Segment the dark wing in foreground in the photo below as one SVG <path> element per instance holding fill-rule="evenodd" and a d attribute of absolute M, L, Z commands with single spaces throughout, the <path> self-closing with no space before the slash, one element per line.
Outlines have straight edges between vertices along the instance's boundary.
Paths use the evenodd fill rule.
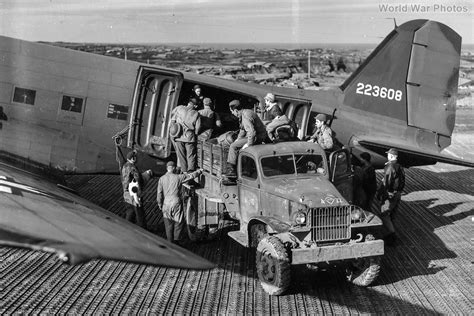
<path fill-rule="evenodd" d="M 72 264 L 76 264 L 99 258 L 180 268 L 201 269 L 208 269 L 214 267 L 212 263 L 186 250 L 174 245 L 81 198 L 63 190 L 41 178 L 10 167 L 0 163 L 0 244 L 56 253 L 60 259 Z"/>

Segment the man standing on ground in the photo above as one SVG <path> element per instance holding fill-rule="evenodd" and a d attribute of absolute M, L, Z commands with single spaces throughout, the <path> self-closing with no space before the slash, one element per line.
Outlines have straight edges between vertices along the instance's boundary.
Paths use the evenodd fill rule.
<path fill-rule="evenodd" d="M 252 145 L 260 144 L 267 140 L 267 134 L 265 126 L 255 112 L 249 109 L 244 109 L 239 100 L 234 100 L 229 103 L 230 110 L 233 115 L 239 118 L 240 126 L 240 130 L 237 139 L 230 145 L 227 162 L 228 166 L 226 176 L 231 177 L 235 177 L 236 173 L 236 167 L 237 157 L 240 150 Z"/>
<path fill-rule="evenodd" d="M 127 155 L 127 161 L 123 166 L 121 172 L 122 183 L 124 192 L 123 195 L 126 205 L 126 219 L 131 222 L 136 224 L 141 227 L 147 229 L 141 196 L 143 187 L 146 181 L 150 179 L 153 171 L 149 170 L 141 174 L 140 172 L 135 164 L 137 160 L 137 155 L 135 151 L 130 151 Z"/>
<path fill-rule="evenodd" d="M 162 211 L 166 234 L 168 240 L 175 243 L 179 243 L 181 239 L 181 236 L 184 225 L 183 216 L 183 209 L 181 197 L 181 188 L 182 184 L 201 174 L 201 169 L 188 174 L 175 174 L 176 165 L 173 161 L 167 162 L 167 173 L 159 179 L 157 190 L 157 200 L 159 209 Z"/>
<path fill-rule="evenodd" d="M 398 151 L 394 148 L 390 148 L 390 150 L 386 152 L 387 154 L 388 161 L 385 165 L 384 170 L 384 175 L 381 183 L 377 190 L 377 197 L 381 202 L 381 209 L 380 207 L 381 218 L 385 227 L 388 231 L 388 233 L 384 238 L 385 242 L 390 246 L 394 244 L 397 239 L 393 222 L 396 213 L 401 199 L 401 194 L 405 185 L 405 176 L 403 167 L 398 162 Z"/>

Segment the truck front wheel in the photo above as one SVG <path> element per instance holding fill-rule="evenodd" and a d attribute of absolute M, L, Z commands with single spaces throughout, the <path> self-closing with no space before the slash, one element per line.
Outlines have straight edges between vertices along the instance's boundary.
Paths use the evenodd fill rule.
<path fill-rule="evenodd" d="M 291 279 L 290 264 L 288 253 L 283 244 L 277 237 L 269 236 L 262 239 L 258 244 L 256 258 L 256 263 L 257 273 L 263 289 L 270 295 L 280 295 L 289 287 Z"/>
<path fill-rule="evenodd" d="M 379 274 L 380 270 L 380 266 L 381 256 L 376 257 L 362 258 L 351 261 L 346 271 L 347 278 L 350 282 L 359 286 L 367 286 L 373 283 Z"/>

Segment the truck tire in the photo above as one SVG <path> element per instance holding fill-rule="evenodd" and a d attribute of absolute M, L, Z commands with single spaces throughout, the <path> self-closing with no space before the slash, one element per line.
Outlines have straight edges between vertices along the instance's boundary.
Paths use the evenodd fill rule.
<path fill-rule="evenodd" d="M 256 265 L 257 273 L 263 289 L 270 295 L 280 295 L 289 287 L 291 279 L 291 268 L 288 253 L 283 244 L 276 236 L 269 236 L 262 239 L 258 245 L 256 257 Z"/>
<path fill-rule="evenodd" d="M 356 285 L 366 287 L 373 283 L 379 274 L 380 270 L 380 266 L 381 256 L 376 257 L 362 258 L 351 261 L 347 270 L 346 269 L 346 273 L 348 281 Z"/>
<path fill-rule="evenodd" d="M 250 238 L 251 236 L 250 246 L 255 249 L 257 248 L 260 241 L 264 238 L 268 236 L 268 234 L 266 230 L 266 225 L 264 224 L 253 224 L 250 228 Z"/>
<path fill-rule="evenodd" d="M 186 229 L 188 237 L 192 241 L 201 241 L 205 236 L 205 229 L 198 227 L 199 198 L 200 199 L 199 195 L 191 195 L 187 200 L 185 212 Z"/>

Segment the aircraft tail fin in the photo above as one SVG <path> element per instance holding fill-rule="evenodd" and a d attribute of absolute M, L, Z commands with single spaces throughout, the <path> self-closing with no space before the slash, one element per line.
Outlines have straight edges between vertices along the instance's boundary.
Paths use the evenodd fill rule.
<path fill-rule="evenodd" d="M 403 24 L 392 31 L 364 62 L 341 86 L 344 93 L 344 104 L 357 109 L 403 121 L 409 126 L 449 138 L 452 133 L 454 127 L 461 44 L 461 37 L 454 31 L 447 26 L 438 22 L 426 20 L 414 20 Z"/>

